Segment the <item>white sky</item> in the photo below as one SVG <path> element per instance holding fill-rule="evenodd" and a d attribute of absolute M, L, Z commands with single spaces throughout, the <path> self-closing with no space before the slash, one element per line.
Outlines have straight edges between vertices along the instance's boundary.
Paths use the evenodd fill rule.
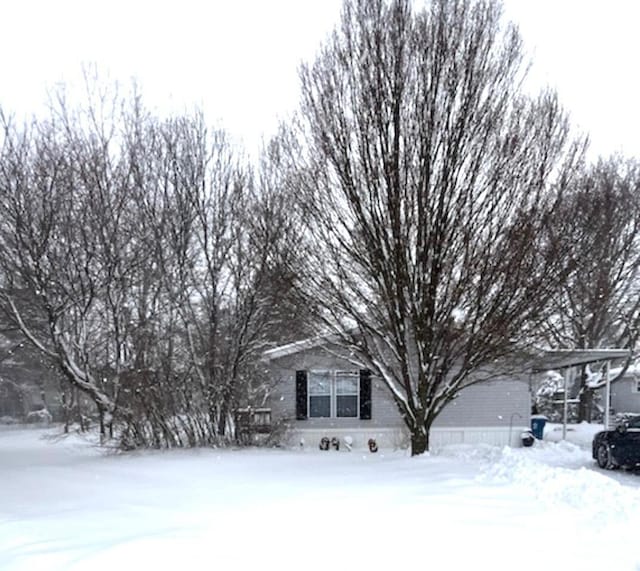
<path fill-rule="evenodd" d="M 273 134 L 279 119 L 285 117 L 296 105 L 299 93 L 297 67 L 301 59 L 310 59 L 339 16 L 340 0 L 169 0 L 163 1 L 121 0 L 0 0 L 2 27 L 0 31 L 0 104 L 8 111 L 32 113 L 43 106 L 47 88 L 60 81 L 77 82 L 83 63 L 96 63 L 101 75 L 127 83 L 131 77 L 138 78 L 146 103 L 163 110 L 201 105 L 211 121 L 217 121 L 254 151 L 263 133 Z M 575 123 L 591 134 L 593 154 L 619 151 L 640 157 L 640 130 L 638 60 L 640 53 L 640 2 L 633 0 L 505 0 L 507 16 L 518 23 L 534 63 L 531 74 L 532 83 L 557 87 L 563 104 L 570 110 Z"/>

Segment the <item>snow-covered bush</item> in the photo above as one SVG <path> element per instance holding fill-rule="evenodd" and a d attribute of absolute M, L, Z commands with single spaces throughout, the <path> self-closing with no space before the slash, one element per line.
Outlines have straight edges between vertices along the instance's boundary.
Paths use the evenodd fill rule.
<path fill-rule="evenodd" d="M 548 371 L 539 382 L 537 388 L 534 388 L 534 407 L 537 414 L 545 415 L 550 421 L 555 422 L 561 420 L 562 414 L 562 406 L 558 406 L 557 400 L 562 399 L 564 383 L 562 376 L 554 371 Z"/>
<path fill-rule="evenodd" d="M 44 407 L 43 409 L 32 411 L 27 414 L 26 418 L 26 422 L 31 423 L 42 423 L 49 424 L 52 420 L 52 416 L 50 412 Z"/>

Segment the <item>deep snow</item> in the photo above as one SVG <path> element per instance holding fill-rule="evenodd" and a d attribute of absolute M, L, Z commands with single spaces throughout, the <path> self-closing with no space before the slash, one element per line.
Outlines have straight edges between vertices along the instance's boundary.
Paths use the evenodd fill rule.
<path fill-rule="evenodd" d="M 451 446 L 434 455 L 411 459 L 404 452 L 381 453 L 257 450 L 209 450 L 108 454 L 77 437 L 51 439 L 52 430 L 0 430 L 0 570 L 201 569 L 400 569 L 404 564 L 419 569 L 525 569 L 640 570 L 640 476 L 625 472 L 600 472 L 594 465 L 588 450 L 567 442 L 543 442 L 530 449 L 500 449 L 482 446 Z"/>

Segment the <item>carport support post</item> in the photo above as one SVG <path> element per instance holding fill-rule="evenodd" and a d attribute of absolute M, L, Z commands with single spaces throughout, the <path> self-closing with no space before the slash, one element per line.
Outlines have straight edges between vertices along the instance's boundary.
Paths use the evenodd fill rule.
<path fill-rule="evenodd" d="M 610 361 L 606 361 L 604 369 L 605 381 L 605 400 L 604 423 L 604 429 L 609 431 L 610 415 L 610 399 L 611 395 L 610 390 Z"/>
<path fill-rule="evenodd" d="M 568 393 L 569 377 L 571 376 L 572 368 L 567 366 L 564 373 L 564 382 L 563 421 L 563 426 L 562 439 L 566 441 L 567 431 L 568 409 Z"/>

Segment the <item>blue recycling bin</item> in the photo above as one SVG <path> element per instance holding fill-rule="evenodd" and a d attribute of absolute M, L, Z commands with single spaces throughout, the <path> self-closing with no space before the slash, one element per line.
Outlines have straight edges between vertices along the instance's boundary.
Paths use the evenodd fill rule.
<path fill-rule="evenodd" d="M 547 421 L 547 418 L 543 416 L 531 416 L 531 429 L 533 434 L 536 439 L 541 440 L 543 439 L 544 428 Z"/>

